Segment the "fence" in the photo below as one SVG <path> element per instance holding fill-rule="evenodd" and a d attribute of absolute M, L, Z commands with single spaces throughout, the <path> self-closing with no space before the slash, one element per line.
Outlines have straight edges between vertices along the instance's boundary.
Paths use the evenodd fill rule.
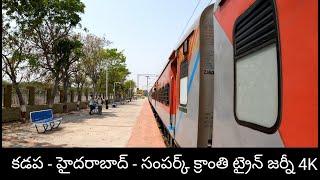
<path fill-rule="evenodd" d="M 55 96 L 54 100 L 54 104 L 60 103 L 60 95 L 59 94 Z"/>
<path fill-rule="evenodd" d="M 19 104 L 19 98 L 16 92 L 14 90 L 12 93 L 11 102 L 11 106 L 14 107 L 19 107 L 20 105 L 19 106 L 20 102 Z M 20 89 L 20 90 L 22 94 L 23 99 L 26 105 L 27 104 L 29 103 L 29 90 L 27 89 Z M 3 97 L 4 99 L 5 92 L 3 92 Z M 4 105 L 4 100 L 3 102 L 3 107 Z"/>
<path fill-rule="evenodd" d="M 4 107 L 4 99 L 5 89 L 6 88 L 2 87 L 2 107 Z"/>
<path fill-rule="evenodd" d="M 43 90 L 36 92 L 35 95 L 35 105 L 45 105 L 47 102 L 47 92 Z"/>
<path fill-rule="evenodd" d="M 75 94 L 74 97 L 74 102 L 78 102 L 80 100 L 81 102 L 85 102 L 86 100 L 86 96 L 84 95 L 81 96 L 81 101 L 79 98 L 78 100 L 78 94 Z"/>
<path fill-rule="evenodd" d="M 26 105 L 29 105 L 34 103 L 34 105 L 47 105 L 48 103 L 48 92 L 50 96 L 51 92 L 52 94 L 52 90 L 48 89 L 47 90 L 39 89 L 35 90 L 34 88 L 30 87 L 29 87 L 25 89 L 21 89 L 22 95 L 23 98 Z M 12 89 L 12 85 L 8 85 L 3 87 L 2 88 L 2 107 L 19 107 L 20 105 L 18 96 L 14 89 Z M 78 94 L 72 90 L 68 92 L 67 99 L 67 103 L 79 102 L 78 101 Z M 61 93 L 63 93 L 63 91 L 58 91 L 54 99 L 54 104 L 64 103 L 63 102 L 63 97 Z M 87 97 L 83 94 L 81 96 L 81 102 L 85 102 L 87 101 Z M 30 94 L 30 90 L 31 92 L 33 94 Z M 32 90 L 28 89 L 31 88 Z M 73 94 L 73 99 L 72 97 Z"/>
<path fill-rule="evenodd" d="M 19 107 L 20 105 L 19 106 L 20 102 L 19 104 L 19 99 L 17 94 L 13 94 L 12 97 L 12 107 Z M 23 99 L 26 105 L 27 103 L 28 105 L 29 100 L 28 102 L 29 98 L 29 95 L 27 94 L 22 94 Z M 4 107 L 4 104 L 3 105 Z"/>

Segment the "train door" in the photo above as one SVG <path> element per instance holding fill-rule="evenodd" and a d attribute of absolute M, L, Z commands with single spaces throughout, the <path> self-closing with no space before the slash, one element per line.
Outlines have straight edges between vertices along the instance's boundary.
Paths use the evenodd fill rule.
<path fill-rule="evenodd" d="M 159 91 L 158 84 L 158 80 L 155 84 L 154 89 L 155 96 L 154 103 L 154 107 L 155 109 L 157 105 L 157 101 L 159 101 L 159 96 L 158 89 Z"/>
<path fill-rule="evenodd" d="M 215 58 L 214 65 L 214 117 L 212 143 L 212 147 L 283 147 L 283 143 L 280 135 L 278 131 L 279 119 L 281 112 L 281 78 L 280 55 L 278 51 L 279 43 L 279 39 L 276 10 L 275 5 L 273 0 L 250 0 L 246 1 L 240 0 L 222 0 L 215 3 L 214 12 L 214 54 Z"/>
<path fill-rule="evenodd" d="M 158 98 L 157 93 L 157 87 L 155 84 L 154 91 L 154 108 L 156 108 L 157 96 Z"/>
<path fill-rule="evenodd" d="M 318 142 L 318 96 L 317 92 L 318 88 L 317 70 L 318 64 L 318 15 L 318 1 L 278 0 L 219 0 L 215 2 L 214 13 L 214 54 L 215 58 L 214 69 L 214 117 L 212 143 L 214 147 L 318 147 Z"/>
<path fill-rule="evenodd" d="M 176 114 L 176 79 L 177 67 L 177 63 L 176 58 L 171 64 L 171 76 L 170 89 L 170 93 L 169 97 L 170 101 L 170 124 L 169 129 L 173 134 L 173 138 L 175 134 L 175 130 Z M 174 140 L 170 140 L 171 147 L 174 144 L 173 141 Z"/>

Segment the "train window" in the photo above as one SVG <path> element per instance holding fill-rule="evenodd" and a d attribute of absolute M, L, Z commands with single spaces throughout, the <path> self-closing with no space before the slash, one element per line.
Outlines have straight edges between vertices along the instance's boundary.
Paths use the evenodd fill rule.
<path fill-rule="evenodd" d="M 180 68 L 180 105 L 186 106 L 187 102 L 187 95 L 188 79 L 188 62 L 186 58 L 182 63 L 181 61 Z"/>
<path fill-rule="evenodd" d="M 169 88 L 170 90 L 169 86 L 169 82 L 166 86 L 166 105 L 169 106 Z"/>
<path fill-rule="evenodd" d="M 189 46 L 188 48 L 189 44 L 189 40 L 187 39 L 188 40 L 184 41 L 183 46 L 183 53 L 184 55 L 188 54 L 188 52 Z"/>
<path fill-rule="evenodd" d="M 161 86 L 159 93 L 159 102 L 163 101 L 162 100 L 162 88 Z"/>
<path fill-rule="evenodd" d="M 177 60 L 179 57 L 179 49 L 175 51 L 175 54 Z"/>
<path fill-rule="evenodd" d="M 162 87 L 162 97 L 161 102 L 164 103 L 164 87 Z"/>
<path fill-rule="evenodd" d="M 281 111 L 281 88 L 280 47 L 277 20 L 274 0 L 258 0 L 246 11 L 237 19 L 234 28 L 234 71 L 235 81 L 234 112 L 236 121 L 241 125 L 270 134 L 276 132 L 279 126 Z"/>
<path fill-rule="evenodd" d="M 161 89 L 161 97 L 160 101 L 162 104 L 163 100 L 163 86 Z"/>
<path fill-rule="evenodd" d="M 164 103 L 167 107 L 169 104 L 169 84 L 167 83 L 163 88 L 163 94 L 162 103 Z"/>
<path fill-rule="evenodd" d="M 163 103 L 164 92 L 164 88 L 162 86 L 161 91 L 161 98 L 160 102 Z"/>

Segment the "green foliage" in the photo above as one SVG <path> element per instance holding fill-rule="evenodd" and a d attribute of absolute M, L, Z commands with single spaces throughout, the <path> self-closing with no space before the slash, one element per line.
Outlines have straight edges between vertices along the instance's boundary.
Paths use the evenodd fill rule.
<path fill-rule="evenodd" d="M 87 34 L 85 37 L 81 37 L 84 44 L 83 49 L 83 63 L 85 67 L 86 73 L 90 79 L 93 87 L 94 92 L 92 93 L 97 94 L 97 88 L 98 82 L 105 68 L 105 62 L 106 54 L 103 50 L 103 47 L 110 44 L 112 42 L 107 41 L 104 37 L 99 37 L 95 35 L 91 34 Z"/>
<path fill-rule="evenodd" d="M 119 51 L 115 48 L 111 49 L 105 49 L 101 51 L 105 60 L 107 61 L 108 65 L 108 92 L 111 93 L 115 93 L 113 92 L 114 86 L 114 82 L 119 82 L 124 83 L 126 79 L 126 78 L 130 73 L 126 66 L 126 58 L 122 51 Z M 98 82 L 98 91 L 101 92 L 105 92 L 106 84 L 106 70 L 104 69 L 101 74 L 100 78 Z M 117 86 L 117 92 L 128 92 L 123 89 L 124 88 L 119 88 L 119 86 Z"/>
<path fill-rule="evenodd" d="M 19 27 L 19 33 L 13 33 L 14 37 L 20 34 L 28 38 L 27 41 L 30 45 L 29 54 L 33 55 L 29 62 L 33 70 L 39 74 L 48 76 L 42 76 L 55 81 L 53 95 L 49 101 L 52 103 L 57 90 L 58 85 L 63 76 L 63 70 L 67 71 L 69 68 L 62 69 L 62 66 L 66 67 L 68 63 L 67 59 L 69 59 L 70 55 L 76 52 L 71 52 L 71 49 L 74 49 L 80 44 L 76 41 L 69 41 L 68 38 L 72 29 L 79 25 L 81 20 L 80 14 L 84 12 L 85 5 L 79 0 L 67 0 L 63 1 L 59 0 L 4 0 L 2 4 L 2 8 L 9 20 L 9 24 L 16 24 L 16 27 Z M 16 57 L 11 60 L 16 62 Z M 25 43 L 23 41 L 17 40 L 23 44 Z M 9 35 L 9 40 L 13 39 Z M 21 56 L 19 53 L 15 57 Z"/>
<path fill-rule="evenodd" d="M 9 19 L 20 27 L 21 31 L 19 34 L 22 34 L 29 37 L 29 41 L 33 43 L 33 52 L 36 58 L 30 58 L 29 64 L 36 69 L 40 67 L 44 69 L 49 70 L 54 74 L 59 73 L 61 57 L 59 58 L 55 46 L 69 35 L 71 29 L 77 25 L 78 25 L 81 19 L 80 13 L 84 13 L 85 5 L 79 0 L 70 0 L 66 1 L 54 0 L 3 0 L 2 8 Z"/>
<path fill-rule="evenodd" d="M 59 58 L 56 64 L 57 68 L 63 68 L 67 66 L 69 66 L 77 60 L 81 56 L 81 52 L 82 44 L 79 40 L 75 39 L 65 38 L 61 38 L 63 39 L 56 40 L 55 44 L 54 42 L 54 47 L 53 52 L 57 54 L 58 54 Z M 73 54 L 73 58 L 72 56 Z"/>
<path fill-rule="evenodd" d="M 132 97 L 133 95 L 133 90 L 136 86 L 136 83 L 132 80 L 128 80 L 124 82 L 123 86 L 123 90 L 127 97 Z"/>
<path fill-rule="evenodd" d="M 126 66 L 126 58 L 123 53 L 123 51 L 118 52 L 118 50 L 116 49 L 107 49 L 106 51 L 105 49 L 106 57 L 106 58 L 108 62 L 108 72 L 109 82 L 113 87 L 113 83 L 116 82 L 120 82 L 124 83 L 124 82 L 126 78 L 130 73 Z"/>
<path fill-rule="evenodd" d="M 126 58 L 123 51 L 118 51 L 118 49 L 105 49 L 111 42 L 102 37 L 91 34 L 87 34 L 83 36 L 71 34 L 73 28 L 80 24 L 81 19 L 80 14 L 84 12 L 85 5 L 79 0 L 4 0 L 2 3 L 2 42 L 3 46 L 2 51 L 2 71 L 9 76 L 12 82 L 17 76 L 17 74 L 22 74 L 26 77 L 30 77 L 32 73 L 39 75 L 40 81 L 29 82 L 27 83 L 21 82 L 18 86 L 24 89 L 28 86 L 34 86 L 38 89 L 52 88 L 56 89 L 61 85 L 70 89 L 70 79 L 78 92 L 88 88 L 90 92 L 104 93 L 106 86 L 106 62 L 108 65 L 109 93 L 113 93 L 113 88 L 114 82 L 119 82 L 124 83 L 121 89 L 117 85 L 117 91 L 127 93 L 129 89 L 128 82 L 126 78 L 130 73 L 126 65 Z M 135 87 L 135 82 L 130 83 Z M 2 84 L 7 83 L 2 80 Z M 86 34 L 90 31 L 85 30 Z"/>
<path fill-rule="evenodd" d="M 12 23 L 10 17 L 3 13 L 2 14 L 2 21 L 3 25 L 2 30 L 2 71 L 5 76 L 9 77 L 15 88 L 17 88 L 16 85 L 24 78 L 26 79 L 30 74 L 28 70 L 28 65 L 27 61 L 35 58 L 30 52 L 31 50 L 29 41 L 29 37 L 23 32 L 23 28 L 20 24 L 16 24 Z M 19 81 L 18 74 L 24 74 Z"/>
<path fill-rule="evenodd" d="M 49 21 L 53 23 L 58 25 L 74 27 L 80 22 L 81 18 L 78 13 L 84 13 L 85 5 L 79 0 L 69 0 L 65 1 L 57 0 L 2 0 L 2 9 L 6 11 L 6 13 L 10 18 L 14 20 L 19 24 L 23 24 L 26 28 L 30 28 L 25 30 L 30 33 L 37 27 L 41 26 L 45 22 Z"/>
<path fill-rule="evenodd" d="M 35 87 L 36 90 L 44 90 L 48 88 L 53 88 L 53 84 L 46 83 L 37 81 L 32 81 L 30 82 L 21 82 L 19 85 L 21 89 L 27 89 L 28 85 L 29 86 Z"/>
<path fill-rule="evenodd" d="M 5 85 L 12 84 L 7 81 L 2 79 L 2 86 L 7 86 Z"/>

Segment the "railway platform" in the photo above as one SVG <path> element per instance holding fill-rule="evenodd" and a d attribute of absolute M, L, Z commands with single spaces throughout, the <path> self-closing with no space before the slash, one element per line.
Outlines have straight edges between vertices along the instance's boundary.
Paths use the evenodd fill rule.
<path fill-rule="evenodd" d="M 150 106 L 147 99 L 138 99 L 122 105 L 119 104 L 116 108 L 109 107 L 109 109 L 103 108 L 102 115 L 89 115 L 89 109 L 75 111 L 65 114 L 54 114 L 55 117 L 62 117 L 63 119 L 62 123 L 56 130 L 48 131 L 44 134 L 38 134 L 33 126 L 30 122 L 22 124 L 17 122 L 7 123 L 2 123 L 2 144 L 4 148 L 45 147 L 81 147 L 100 148 L 117 147 L 121 148 L 132 147 L 166 147 L 163 140 Z"/>
<path fill-rule="evenodd" d="M 157 148 L 166 147 L 161 133 L 159 129 L 155 118 L 152 111 L 149 103 L 147 99 L 146 99 L 142 107 L 140 114 L 137 119 L 134 127 L 133 128 L 131 136 L 128 142 L 127 147 L 146 147 Z"/>

